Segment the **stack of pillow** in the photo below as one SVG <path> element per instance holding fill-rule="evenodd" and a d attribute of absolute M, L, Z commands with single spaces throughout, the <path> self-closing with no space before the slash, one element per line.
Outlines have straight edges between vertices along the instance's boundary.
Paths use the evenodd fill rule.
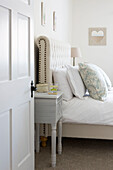
<path fill-rule="evenodd" d="M 58 85 L 58 89 L 63 92 L 63 99 L 67 101 L 68 101 L 73 98 L 73 95 L 83 100 L 86 93 L 87 88 L 90 96 L 91 97 L 97 100 L 105 101 L 107 97 L 108 91 L 109 90 L 111 90 L 112 84 L 109 78 L 103 70 L 97 66 L 93 64 L 85 63 L 78 63 L 79 67 L 77 66 L 71 66 L 69 65 L 64 68 L 56 69 L 53 72 L 54 83 L 57 83 Z"/>

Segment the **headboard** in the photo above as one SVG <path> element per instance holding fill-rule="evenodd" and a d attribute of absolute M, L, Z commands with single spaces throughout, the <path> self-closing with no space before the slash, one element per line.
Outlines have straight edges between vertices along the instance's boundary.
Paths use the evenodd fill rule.
<path fill-rule="evenodd" d="M 68 64 L 72 64 L 71 53 L 71 46 L 67 43 L 66 43 L 52 39 L 49 38 L 45 36 L 40 36 L 39 38 L 38 36 L 36 43 L 39 49 L 39 71 L 38 75 L 35 75 L 39 78 L 38 82 L 41 83 L 48 83 L 48 84 L 52 83 L 52 70 L 56 68 L 57 67 L 61 67 Z"/>

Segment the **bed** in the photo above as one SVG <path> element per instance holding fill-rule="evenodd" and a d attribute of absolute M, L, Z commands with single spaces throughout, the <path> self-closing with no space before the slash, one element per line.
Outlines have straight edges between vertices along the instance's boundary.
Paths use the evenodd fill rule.
<path fill-rule="evenodd" d="M 107 100 L 104 102 L 99 101 L 95 100 L 90 97 L 86 97 L 86 99 L 82 100 L 78 99 L 75 97 L 68 102 L 63 101 L 63 116 L 62 120 L 63 126 L 63 137 L 71 137 L 86 138 L 107 139 L 113 139 L 113 90 L 109 92 Z M 68 64 L 72 64 L 71 53 L 71 46 L 67 43 L 66 43 L 59 41 L 54 40 L 44 36 L 40 36 L 37 40 L 37 42 L 36 43 L 39 49 L 39 63 L 37 68 L 36 69 L 38 68 L 38 72 L 36 72 L 36 80 L 38 76 L 38 78 L 37 82 L 42 83 L 46 83 L 51 84 L 52 82 L 52 69 L 62 67 Z M 41 128 L 41 132 L 40 132 L 42 136 L 49 136 L 50 134 L 50 127 L 47 125 L 42 124 Z"/>

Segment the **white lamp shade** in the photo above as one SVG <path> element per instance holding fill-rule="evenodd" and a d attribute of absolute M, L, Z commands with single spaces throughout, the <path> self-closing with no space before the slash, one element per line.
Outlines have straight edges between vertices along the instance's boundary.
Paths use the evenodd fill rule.
<path fill-rule="evenodd" d="M 75 58 L 76 57 L 82 57 L 80 49 L 81 48 L 73 47 L 71 49 L 71 57 Z"/>

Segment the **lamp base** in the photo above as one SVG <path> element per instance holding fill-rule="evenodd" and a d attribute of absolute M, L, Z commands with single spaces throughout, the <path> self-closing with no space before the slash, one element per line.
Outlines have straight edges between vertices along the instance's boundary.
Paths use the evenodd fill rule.
<path fill-rule="evenodd" d="M 73 66 L 75 66 L 75 57 L 73 57 Z"/>

